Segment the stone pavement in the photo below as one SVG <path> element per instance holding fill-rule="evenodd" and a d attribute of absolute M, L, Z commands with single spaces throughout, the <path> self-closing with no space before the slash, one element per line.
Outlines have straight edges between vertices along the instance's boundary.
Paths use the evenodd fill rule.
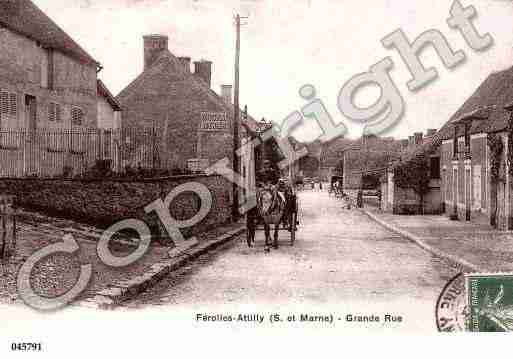
<path fill-rule="evenodd" d="M 394 215 L 389 213 L 385 213 L 372 206 L 365 206 L 363 211 L 372 218 L 389 229 L 403 235 L 434 254 L 439 255 L 456 262 L 471 271 L 488 272 L 501 272 L 513 271 L 513 233 L 494 230 L 491 226 L 463 221 L 452 221 L 444 216 L 429 215 L 417 216 Z"/>
<path fill-rule="evenodd" d="M 27 221 L 22 219 L 18 221 L 16 241 L 8 244 L 8 254 L 4 260 L 0 262 L 0 303 L 9 303 L 22 304 L 16 289 L 16 276 L 21 266 L 32 254 L 50 244 L 60 242 L 65 234 L 71 234 L 80 246 L 78 253 L 72 255 L 61 253 L 50 256 L 44 259 L 35 266 L 32 275 L 33 290 L 44 296 L 53 297 L 63 293 L 74 285 L 75 281 L 78 277 L 81 264 L 92 264 L 93 268 L 92 278 L 88 287 L 77 300 L 82 301 L 95 297 L 97 293 L 109 288 L 112 284 L 127 282 L 144 275 L 150 271 L 155 264 L 170 258 L 170 252 L 170 248 L 153 243 L 146 254 L 137 262 L 127 267 L 121 268 L 114 268 L 103 264 L 96 254 L 98 236 L 92 234 L 99 231 L 92 227 L 88 229 L 80 225 L 81 230 L 77 230 L 67 226 L 62 226 L 59 220 L 52 221 L 49 217 L 46 221 Z M 239 224 L 230 224 L 197 236 L 198 241 L 200 246 L 217 238 L 227 232 L 239 227 Z M 135 250 L 133 243 L 124 240 L 111 244 L 110 249 L 115 256 L 127 256 Z M 171 252 L 174 256 L 181 253 Z"/>

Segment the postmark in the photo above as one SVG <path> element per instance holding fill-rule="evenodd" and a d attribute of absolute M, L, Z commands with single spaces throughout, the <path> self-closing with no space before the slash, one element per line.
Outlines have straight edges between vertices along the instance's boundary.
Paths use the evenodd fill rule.
<path fill-rule="evenodd" d="M 442 291 L 437 301 L 435 314 L 436 316 L 436 323 L 438 331 L 443 332 L 461 332 L 466 330 L 466 325 L 468 314 L 465 292 L 465 276 L 463 273 L 459 273 L 448 282 Z"/>
<path fill-rule="evenodd" d="M 465 275 L 466 299 L 469 309 L 469 319 L 467 325 L 468 331 L 475 332 L 504 332 L 513 331 L 513 273 L 504 274 L 500 273 L 496 274 L 478 274 L 474 273 Z"/>

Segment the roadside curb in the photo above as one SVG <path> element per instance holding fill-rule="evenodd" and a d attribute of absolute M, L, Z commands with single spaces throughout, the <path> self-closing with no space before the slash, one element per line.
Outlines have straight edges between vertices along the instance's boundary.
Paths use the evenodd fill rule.
<path fill-rule="evenodd" d="M 374 221 L 387 229 L 400 235 L 413 242 L 423 249 L 429 252 L 438 257 L 446 259 L 462 267 L 466 270 L 470 270 L 472 272 L 488 272 L 485 269 L 471 263 L 460 257 L 458 257 L 440 250 L 430 245 L 423 241 L 421 237 L 413 234 L 405 230 L 399 228 L 381 219 L 375 215 L 368 211 L 364 209 L 358 209 L 367 216 Z"/>
<path fill-rule="evenodd" d="M 170 258 L 153 264 L 150 269 L 143 274 L 132 279 L 110 285 L 105 289 L 97 293 L 94 297 L 83 300 L 77 303 L 79 306 L 103 309 L 112 309 L 120 303 L 129 299 L 145 291 L 153 286 L 165 277 L 172 272 L 177 270 L 190 261 L 220 246 L 229 242 L 239 235 L 246 231 L 246 227 L 239 227 L 224 234 L 212 240 L 186 247 L 185 246 L 183 251 L 177 252 L 169 251 L 174 255 Z"/>

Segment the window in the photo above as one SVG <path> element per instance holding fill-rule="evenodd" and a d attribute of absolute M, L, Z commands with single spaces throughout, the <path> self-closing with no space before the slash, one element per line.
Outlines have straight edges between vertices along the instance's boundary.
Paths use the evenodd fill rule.
<path fill-rule="evenodd" d="M 61 113 L 61 108 L 60 104 L 54 103 L 50 103 L 49 105 L 49 109 L 48 118 L 50 122 L 57 122 L 61 121 L 62 118 Z"/>
<path fill-rule="evenodd" d="M 458 154 L 458 142 L 457 130 L 457 126 L 455 126 L 454 129 L 454 133 L 452 145 L 453 145 L 453 159 L 457 158 Z"/>
<path fill-rule="evenodd" d="M 83 122 L 84 113 L 82 109 L 78 107 L 73 107 L 71 110 L 71 119 L 72 125 L 78 126 L 82 126 Z"/>
<path fill-rule="evenodd" d="M 52 90 L 53 88 L 53 49 L 43 49 L 43 54 L 41 60 L 41 87 L 46 88 Z"/>
<path fill-rule="evenodd" d="M 17 116 L 18 110 L 17 98 L 17 94 L 15 93 L 11 93 L 5 90 L 1 90 L 0 93 L 0 114 L 4 114 L 13 116 Z"/>
<path fill-rule="evenodd" d="M 431 179 L 440 179 L 440 158 L 438 157 L 431 157 L 430 160 L 430 175 Z"/>

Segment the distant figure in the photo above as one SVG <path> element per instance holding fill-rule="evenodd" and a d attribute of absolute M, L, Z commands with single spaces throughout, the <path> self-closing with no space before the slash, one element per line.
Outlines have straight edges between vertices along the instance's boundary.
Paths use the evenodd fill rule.
<path fill-rule="evenodd" d="M 363 208 L 363 191 L 364 190 L 360 189 L 357 194 L 357 208 Z"/>
<path fill-rule="evenodd" d="M 351 199 L 347 193 L 342 192 L 342 198 L 344 202 L 343 208 L 350 210 L 352 206 Z"/>

